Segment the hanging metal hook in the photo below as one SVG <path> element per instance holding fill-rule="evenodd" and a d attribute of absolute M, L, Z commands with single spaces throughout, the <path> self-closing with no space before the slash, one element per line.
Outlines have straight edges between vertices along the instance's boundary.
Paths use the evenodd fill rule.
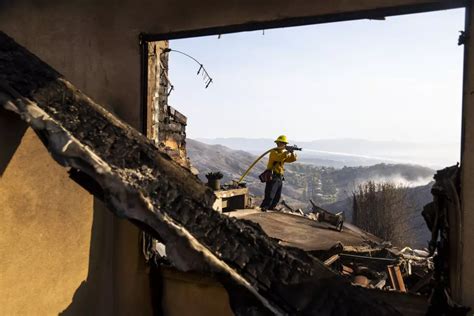
<path fill-rule="evenodd" d="M 163 50 L 162 48 L 162 53 L 160 55 L 171 52 L 175 52 L 183 55 L 191 59 L 199 65 L 199 70 L 198 68 L 197 75 L 198 75 L 202 72 L 203 77 L 206 85 L 205 88 L 208 88 L 209 86 L 213 81 L 213 80 L 208 73 L 205 68 L 203 64 L 201 63 L 195 58 L 183 52 L 176 50 L 175 50 L 168 48 L 164 48 Z"/>

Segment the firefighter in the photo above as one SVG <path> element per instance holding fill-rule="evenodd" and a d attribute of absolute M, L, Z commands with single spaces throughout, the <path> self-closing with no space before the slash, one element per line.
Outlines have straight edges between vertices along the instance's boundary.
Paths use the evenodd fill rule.
<path fill-rule="evenodd" d="M 293 150 L 289 150 L 285 147 L 288 143 L 286 135 L 280 135 L 275 141 L 277 148 L 271 150 L 266 172 L 271 174 L 271 179 L 266 182 L 265 195 L 260 207 L 262 211 L 273 210 L 280 200 L 284 178 L 284 163 L 290 163 L 296 161 L 297 157 Z"/>

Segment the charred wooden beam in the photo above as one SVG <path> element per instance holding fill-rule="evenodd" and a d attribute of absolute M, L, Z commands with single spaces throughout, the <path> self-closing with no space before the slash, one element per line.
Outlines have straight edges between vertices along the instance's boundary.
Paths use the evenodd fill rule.
<path fill-rule="evenodd" d="M 248 314 L 252 313 L 341 315 L 354 314 L 398 315 L 399 311 L 385 302 L 390 302 L 390 295 L 353 287 L 347 281 L 336 275 L 321 262 L 299 249 L 282 247 L 274 240 L 268 237 L 257 224 L 222 215 L 211 208 L 216 196 L 187 169 L 174 162 L 166 153 L 161 151 L 148 139 L 97 104 L 76 88 L 61 75 L 4 34 L 0 32 L 0 105 L 18 114 L 35 130 L 49 150 L 54 159 L 63 166 L 79 170 L 101 187 L 101 195 L 111 211 L 145 229 L 166 244 L 168 257 L 176 267 L 184 271 L 196 271 L 214 275 L 228 288 L 235 314 Z M 242 301 L 241 297 L 249 298 Z"/>
<path fill-rule="evenodd" d="M 400 268 L 398 265 L 388 265 L 387 268 L 392 286 L 392 288 L 398 291 L 405 292 L 406 292 L 406 289 L 404 281 L 401 273 Z"/>

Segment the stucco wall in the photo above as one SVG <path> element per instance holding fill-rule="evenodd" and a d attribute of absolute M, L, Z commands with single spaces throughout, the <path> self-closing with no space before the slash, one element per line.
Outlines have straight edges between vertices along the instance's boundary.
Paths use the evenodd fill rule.
<path fill-rule="evenodd" d="M 80 89 L 84 91 L 96 101 L 103 105 L 110 106 L 121 117 L 134 126 L 139 127 L 139 95 L 140 79 L 139 72 L 140 66 L 138 38 L 138 29 L 134 32 L 122 32 L 116 25 L 120 24 L 119 20 L 114 21 L 114 14 L 105 9 L 91 8 L 86 5 L 79 8 L 68 5 L 66 1 L 56 5 L 41 5 L 41 1 L 30 1 L 36 4 L 29 4 L 25 1 L 8 1 L 9 5 L 0 6 L 0 30 L 11 36 L 18 42 L 26 47 L 64 75 Z"/>
<path fill-rule="evenodd" d="M 0 180 L 0 201 L 2 216 L 0 223 L 0 257 L 2 270 L 0 274 L 0 314 L 63 315 L 101 315 L 106 314 L 129 315 L 133 314 L 152 315 L 148 277 L 141 254 L 140 231 L 128 222 L 116 219 L 86 192 L 68 178 L 66 171 L 52 160 L 31 130 L 25 136 L 21 135 L 21 123 L 2 113 L 3 120 L 0 125 L 0 163 L 6 167 Z M 121 24 L 107 8 L 91 8 L 87 4 L 76 10 L 64 3 L 52 6 L 43 1 L 30 1 L 36 4 L 17 1 L 0 2 L 0 30 L 4 31 L 62 73 L 79 88 L 102 104 L 109 107 L 123 119 L 137 128 L 140 124 L 139 98 L 140 84 L 140 61 L 138 39 L 139 29 L 122 33 Z M 20 129 L 12 141 L 12 130 Z M 19 148 L 15 142 L 21 142 Z"/>
<path fill-rule="evenodd" d="M 138 229 L 125 220 L 116 219 L 101 203 L 69 178 L 66 170 L 54 161 L 36 135 L 12 114 L 0 110 L 0 198 L 0 315 L 97 315 L 101 314 L 130 315 L 138 312 L 143 315 L 151 315 L 151 306 L 148 276 L 140 250 L 140 234 Z"/>
<path fill-rule="evenodd" d="M 23 125 L 2 112 L 0 114 L 0 146 L 3 156 L 7 148 L 14 150 L 14 155 L 9 159 L 3 160 L 0 178 L 0 209 L 1 213 L 0 232 L 0 315 L 36 314 L 49 315 L 56 314 L 68 308 L 77 289 L 88 276 L 92 221 L 93 217 L 93 198 L 68 178 L 66 171 L 51 159 L 43 145 L 30 129 L 18 128 Z M 5 129 L 13 124 L 17 127 L 17 136 L 22 135 L 21 143 L 13 140 Z"/>
<path fill-rule="evenodd" d="M 224 287 L 219 283 L 207 277 L 190 273 L 182 273 L 173 269 L 165 268 L 162 271 L 163 278 L 162 299 L 163 313 L 168 316 L 181 316 L 185 315 L 202 316 L 212 315 L 227 316 L 233 315 L 230 308 L 228 295 Z"/>

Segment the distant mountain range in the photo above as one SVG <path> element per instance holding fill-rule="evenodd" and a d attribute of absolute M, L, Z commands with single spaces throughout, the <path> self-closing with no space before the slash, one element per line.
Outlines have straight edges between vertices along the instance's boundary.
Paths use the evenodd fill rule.
<path fill-rule="evenodd" d="M 300 157 L 300 162 L 339 168 L 346 166 L 368 166 L 380 163 L 392 163 L 415 164 L 422 165 L 437 169 L 456 164 L 459 160 L 460 144 L 455 142 L 423 143 L 392 141 L 373 141 L 358 139 L 324 139 L 309 142 L 295 141 L 298 146 L 303 147 Z M 209 144 L 219 144 L 237 150 L 243 150 L 255 154 L 259 154 L 274 146 L 273 139 L 225 138 L 217 138 L 215 139 L 197 139 L 198 141 Z"/>
<path fill-rule="evenodd" d="M 420 214 L 422 206 L 431 201 L 430 189 L 432 184 L 430 182 L 435 172 L 432 168 L 413 165 L 380 163 L 372 166 L 347 167 L 339 168 L 321 166 L 305 163 L 286 164 L 285 182 L 282 199 L 295 208 L 310 210 L 309 199 L 313 200 L 316 204 L 321 205 L 332 211 L 344 211 L 349 221 L 352 217 L 352 202 L 351 197 L 358 184 L 371 180 L 379 182 L 384 181 L 389 181 L 410 186 L 410 197 L 417 210 L 413 220 L 414 229 L 418 229 L 419 240 L 414 241 L 414 245 L 425 246 L 429 233 L 426 228 Z M 256 158 L 256 155 L 240 150 L 234 150 L 222 145 L 211 145 L 187 138 L 187 149 L 192 165 L 200 171 L 199 178 L 206 183 L 205 174 L 212 171 L 220 171 L 224 174 L 223 183 L 228 183 L 239 178 Z M 254 167 L 254 168 L 244 180 L 255 200 L 255 204 L 259 203 L 263 195 L 264 186 L 257 177 L 266 168 L 267 156 Z"/>

